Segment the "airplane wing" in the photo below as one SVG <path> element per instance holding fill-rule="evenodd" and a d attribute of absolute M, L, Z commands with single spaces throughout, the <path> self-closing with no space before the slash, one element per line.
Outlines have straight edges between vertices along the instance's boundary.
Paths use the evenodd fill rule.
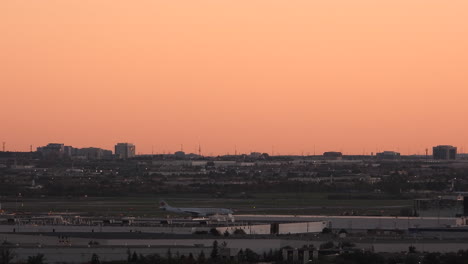
<path fill-rule="evenodd" d="M 192 216 L 206 216 L 206 214 L 200 211 L 194 210 L 184 210 L 185 214 L 186 213 L 192 214 Z"/>

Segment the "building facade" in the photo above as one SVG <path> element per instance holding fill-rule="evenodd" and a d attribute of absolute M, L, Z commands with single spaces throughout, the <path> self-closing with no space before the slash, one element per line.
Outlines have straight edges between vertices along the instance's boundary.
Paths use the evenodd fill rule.
<path fill-rule="evenodd" d="M 65 148 L 64 144 L 60 143 L 50 143 L 46 146 L 36 148 L 38 152 L 41 153 L 42 157 L 51 159 L 62 158 L 68 153 L 65 152 Z"/>
<path fill-rule="evenodd" d="M 130 143 L 117 143 L 115 146 L 115 153 L 117 157 L 122 159 L 126 159 L 130 158 L 135 157 L 135 145 L 134 145 Z"/>
<path fill-rule="evenodd" d="M 449 145 L 441 145 L 433 147 L 433 158 L 437 160 L 455 160 L 456 158 L 457 152 L 457 148 Z"/>

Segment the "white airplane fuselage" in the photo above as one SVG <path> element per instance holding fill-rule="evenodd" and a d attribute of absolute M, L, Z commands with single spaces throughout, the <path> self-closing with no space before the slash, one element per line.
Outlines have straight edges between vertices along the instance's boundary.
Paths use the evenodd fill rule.
<path fill-rule="evenodd" d="M 160 204 L 160 208 L 163 210 L 170 212 L 182 214 L 189 214 L 193 216 L 204 217 L 202 216 L 222 215 L 232 215 L 233 211 L 229 209 L 223 208 L 181 208 L 169 206 L 168 204 L 163 201 Z"/>

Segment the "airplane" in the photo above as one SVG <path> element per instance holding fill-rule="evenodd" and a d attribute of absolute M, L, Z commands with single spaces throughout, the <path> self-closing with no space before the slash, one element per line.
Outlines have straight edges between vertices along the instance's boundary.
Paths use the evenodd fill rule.
<path fill-rule="evenodd" d="M 164 201 L 160 201 L 160 209 L 170 212 L 182 214 L 189 214 L 195 217 L 215 216 L 222 215 L 228 215 L 231 219 L 232 217 L 233 211 L 229 209 L 223 208 L 183 208 L 173 207 L 168 204 Z"/>

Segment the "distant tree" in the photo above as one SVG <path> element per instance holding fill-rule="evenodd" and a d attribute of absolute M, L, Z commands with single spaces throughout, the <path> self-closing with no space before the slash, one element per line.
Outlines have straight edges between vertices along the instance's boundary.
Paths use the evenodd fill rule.
<path fill-rule="evenodd" d="M 155 264 L 164 263 L 161 256 L 158 254 L 150 254 L 152 255 L 148 255 L 145 257 L 145 261 L 147 262 L 143 262 L 139 261 L 142 263 L 148 263 Z"/>
<path fill-rule="evenodd" d="M 221 234 L 216 228 L 212 228 L 211 230 L 210 228 L 210 234 L 211 234 L 215 236 L 220 236 Z"/>
<path fill-rule="evenodd" d="M 273 251 L 271 248 L 267 254 L 265 251 L 264 257 L 264 261 L 272 261 L 274 260 L 273 255 Z"/>
<path fill-rule="evenodd" d="M 134 251 L 131 258 L 131 262 L 134 263 L 138 261 L 138 256 L 136 252 L 137 251 Z"/>
<path fill-rule="evenodd" d="M 247 233 L 242 229 L 235 229 L 233 233 L 233 234 L 238 235 L 244 235 Z"/>
<path fill-rule="evenodd" d="M 166 255 L 167 260 L 170 264 L 172 261 L 172 253 L 170 248 L 168 248 Z"/>
<path fill-rule="evenodd" d="M 192 253 L 190 253 L 187 259 L 186 263 L 189 264 L 194 264 L 195 262 L 195 261 L 194 257 Z"/>
<path fill-rule="evenodd" d="M 197 260 L 198 263 L 201 264 L 205 263 L 206 261 L 206 259 L 204 251 L 201 251 L 201 252 L 198 257 Z"/>
<path fill-rule="evenodd" d="M 225 237 L 228 237 L 230 234 L 227 229 L 223 234 Z"/>
<path fill-rule="evenodd" d="M 405 259 L 404 264 L 419 264 L 421 263 L 419 259 L 416 255 L 407 255 Z"/>
<path fill-rule="evenodd" d="M 27 262 L 27 264 L 43 264 L 45 260 L 45 258 L 43 254 L 38 254 L 35 256 L 29 256 Z"/>
<path fill-rule="evenodd" d="M 411 245 L 412 246 L 409 246 L 408 252 L 411 253 L 416 253 L 416 247 Z"/>
<path fill-rule="evenodd" d="M 346 234 L 349 233 L 344 229 L 340 229 L 338 233 L 339 234 L 344 234 L 342 233 Z"/>
<path fill-rule="evenodd" d="M 249 263 L 255 263 L 259 261 L 260 260 L 260 256 L 252 250 L 248 248 L 246 248 L 244 252 L 245 258 L 245 260 Z"/>
<path fill-rule="evenodd" d="M 355 244 L 353 242 L 349 241 L 344 241 L 340 243 L 340 247 L 343 248 L 350 248 L 355 247 Z"/>
<path fill-rule="evenodd" d="M 224 249 L 227 248 L 228 245 L 226 241 L 223 241 L 219 246 L 220 249 Z"/>
<path fill-rule="evenodd" d="M 367 252 L 356 252 L 354 253 L 348 253 L 342 254 L 337 257 L 335 261 L 336 264 L 346 264 L 350 263 L 363 264 L 384 264 L 385 262 L 385 258 L 381 255 L 375 253 Z"/>
<path fill-rule="evenodd" d="M 328 234 L 332 232 L 333 231 L 329 228 L 325 227 L 324 229 L 323 227 L 322 234 Z"/>
<path fill-rule="evenodd" d="M 404 259 L 400 256 L 392 256 L 388 258 L 387 263 L 390 264 L 399 264 L 404 263 Z"/>
<path fill-rule="evenodd" d="M 4 246 L 3 245 L 0 249 L 0 264 L 10 264 L 13 259 L 16 255 L 12 249 L 8 247 Z"/>
<path fill-rule="evenodd" d="M 218 241 L 216 240 L 213 242 L 211 254 L 210 255 L 211 259 L 215 260 L 218 259 L 219 255 Z"/>
<path fill-rule="evenodd" d="M 335 247 L 334 243 L 331 241 L 327 241 L 329 242 L 326 242 L 320 245 L 320 249 L 331 249 Z"/>
<path fill-rule="evenodd" d="M 98 245 L 101 244 L 97 241 L 92 240 L 88 242 L 88 245 L 92 245 L 90 246 L 94 245 Z"/>
<path fill-rule="evenodd" d="M 144 255 L 140 253 L 138 257 L 138 259 L 137 264 L 142 264 L 153 263 L 149 261 L 147 256 L 144 256 Z"/>
<path fill-rule="evenodd" d="M 243 249 L 240 249 L 240 250 L 237 255 L 237 260 L 240 264 L 241 263 L 245 261 L 245 255 Z"/>
<path fill-rule="evenodd" d="M 425 255 L 422 262 L 424 264 L 438 264 L 442 263 L 440 259 L 440 253 L 429 253 Z M 446 263 L 448 263 L 458 264 L 457 261 L 458 260 L 453 259 L 453 260 L 449 262 L 447 260 Z"/>
<path fill-rule="evenodd" d="M 130 263 L 132 259 L 132 255 L 130 249 L 127 249 L 126 254 L 127 252 L 127 262 Z"/>
<path fill-rule="evenodd" d="M 468 261 L 468 250 L 460 250 L 457 252 L 457 256 L 459 256 L 464 259 L 467 259 Z"/>
<path fill-rule="evenodd" d="M 99 256 L 97 254 L 93 253 L 91 259 L 91 264 L 100 264 Z"/>

